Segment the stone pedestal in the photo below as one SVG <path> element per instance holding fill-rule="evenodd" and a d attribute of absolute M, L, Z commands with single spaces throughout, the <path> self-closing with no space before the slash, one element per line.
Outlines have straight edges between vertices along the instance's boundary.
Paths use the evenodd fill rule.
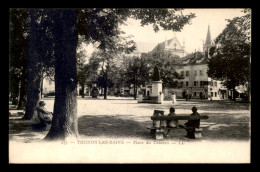
<path fill-rule="evenodd" d="M 161 91 L 162 94 L 162 81 L 152 81 L 152 95 L 150 96 L 159 96 Z"/>
<path fill-rule="evenodd" d="M 138 103 L 146 103 L 161 104 L 163 103 L 162 85 L 162 81 L 152 81 L 152 91 L 151 96 L 145 97 L 141 97 L 138 99 Z"/>

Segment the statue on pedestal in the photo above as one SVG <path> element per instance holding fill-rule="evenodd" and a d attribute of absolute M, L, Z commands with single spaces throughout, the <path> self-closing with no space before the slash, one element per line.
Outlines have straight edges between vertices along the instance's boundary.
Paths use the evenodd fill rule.
<path fill-rule="evenodd" d="M 152 77 L 152 81 L 160 81 L 161 79 L 159 70 L 157 66 L 154 67 L 154 72 Z"/>

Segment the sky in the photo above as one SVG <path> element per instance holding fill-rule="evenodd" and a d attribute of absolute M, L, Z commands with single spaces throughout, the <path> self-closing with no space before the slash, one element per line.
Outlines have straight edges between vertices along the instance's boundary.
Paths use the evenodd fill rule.
<path fill-rule="evenodd" d="M 201 9 L 195 8 L 197 9 L 184 9 L 183 14 L 195 13 L 196 17 L 191 20 L 190 24 L 184 26 L 181 32 L 165 31 L 161 30 L 156 33 L 153 30 L 152 25 L 142 27 L 139 20 L 130 19 L 126 20 L 127 26 L 124 25 L 120 26 L 122 31 L 126 32 L 126 35 L 133 35 L 132 39 L 136 42 L 147 42 L 151 47 L 151 43 L 155 45 L 164 41 L 172 38 L 173 38 L 175 34 L 181 45 L 183 45 L 183 40 L 185 43 L 186 51 L 189 53 L 196 51 L 194 49 L 202 51 L 203 47 L 203 42 L 206 38 L 208 27 L 210 25 L 211 38 L 214 40 L 223 30 L 226 26 L 227 22 L 225 19 L 231 19 L 235 17 L 243 16 L 245 14 L 241 11 L 244 9 L 234 8 L 217 9 L 211 8 L 205 9 Z M 88 54 L 92 51 L 89 49 Z"/>

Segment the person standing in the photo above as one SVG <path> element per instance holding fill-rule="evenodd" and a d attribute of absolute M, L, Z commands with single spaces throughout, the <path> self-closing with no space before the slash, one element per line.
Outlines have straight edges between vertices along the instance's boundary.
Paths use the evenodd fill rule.
<path fill-rule="evenodd" d="M 174 92 L 172 92 L 172 97 L 173 103 L 176 103 L 176 93 Z"/>

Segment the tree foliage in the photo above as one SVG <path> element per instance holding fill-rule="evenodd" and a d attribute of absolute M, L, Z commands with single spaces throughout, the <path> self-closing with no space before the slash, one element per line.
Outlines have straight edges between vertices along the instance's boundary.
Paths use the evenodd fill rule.
<path fill-rule="evenodd" d="M 148 55 L 149 59 L 151 59 L 149 62 L 150 65 L 153 69 L 156 65 L 158 69 L 159 70 L 161 79 L 163 83 L 163 87 L 165 88 L 166 87 L 172 88 L 177 87 L 178 83 L 177 80 L 183 78 L 175 71 L 178 69 L 182 67 L 182 65 L 178 62 L 179 56 L 173 54 L 169 51 L 161 50 L 153 52 L 149 54 Z"/>
<path fill-rule="evenodd" d="M 111 9 L 89 8 L 87 9 L 30 9 L 29 18 L 31 24 L 29 28 L 28 37 L 30 38 L 27 62 L 28 68 L 28 73 L 33 75 L 28 77 L 29 82 L 27 91 L 35 95 L 39 88 L 39 84 L 35 83 L 35 79 L 40 78 L 37 76 L 42 76 L 44 64 L 51 67 L 54 62 L 55 70 L 55 93 L 54 114 L 51 128 L 46 138 L 53 139 L 65 139 L 71 136 L 78 137 L 77 120 L 76 81 L 77 68 L 76 70 L 76 49 L 78 41 L 78 35 L 83 35 L 87 43 L 98 43 L 98 48 L 106 53 L 116 51 L 118 47 L 116 43 L 121 39 L 119 35 L 123 33 L 119 30 L 119 25 L 124 23 L 128 17 L 141 20 L 141 26 L 153 24 L 154 31 L 159 31 L 161 26 L 164 30 L 180 31 L 185 24 L 188 24 L 191 19 L 195 17 L 195 14 L 183 15 L 180 9 Z M 30 105 L 28 109 L 34 109 L 36 99 L 26 103 Z M 37 96 L 26 96 L 30 98 L 37 98 Z M 36 67 L 41 69 L 36 71 Z"/>
<path fill-rule="evenodd" d="M 191 19 L 195 17 L 195 14 L 192 13 L 187 15 L 182 15 L 182 9 L 177 9 L 155 8 L 148 9 L 140 8 L 129 8 L 120 9 L 108 8 L 104 9 L 100 8 L 96 8 L 92 9 L 88 8 L 89 9 L 79 9 L 77 12 L 77 30 L 80 35 L 84 35 L 87 42 L 94 43 L 99 42 L 98 49 L 104 49 L 115 50 L 117 47 L 115 43 L 123 32 L 119 30 L 119 24 L 126 24 L 127 17 L 133 18 L 141 21 L 141 26 L 152 24 L 155 32 L 159 31 L 161 27 L 164 30 L 180 31 L 184 25 L 189 23 Z"/>
<path fill-rule="evenodd" d="M 217 46 L 210 49 L 210 53 L 211 57 L 208 63 L 209 70 L 208 71 L 208 75 L 214 79 L 221 80 L 225 86 L 230 89 L 234 89 L 235 87 L 250 81 L 250 70 L 251 66 L 250 62 L 251 48 L 251 44 L 250 39 L 251 41 L 250 30 L 250 10 L 245 10 L 246 15 L 229 20 L 227 21 L 229 22 L 226 27 L 218 37 L 217 37 L 215 42 Z"/>
<path fill-rule="evenodd" d="M 150 69 L 145 61 L 145 59 L 137 57 L 133 56 L 135 57 L 130 57 L 129 62 L 128 60 L 128 65 L 124 74 L 125 82 L 124 82 L 129 88 L 133 87 L 134 89 L 134 99 L 136 99 L 137 93 L 137 88 L 141 86 L 142 85 L 144 86 L 146 81 L 149 81 L 149 75 Z"/>

